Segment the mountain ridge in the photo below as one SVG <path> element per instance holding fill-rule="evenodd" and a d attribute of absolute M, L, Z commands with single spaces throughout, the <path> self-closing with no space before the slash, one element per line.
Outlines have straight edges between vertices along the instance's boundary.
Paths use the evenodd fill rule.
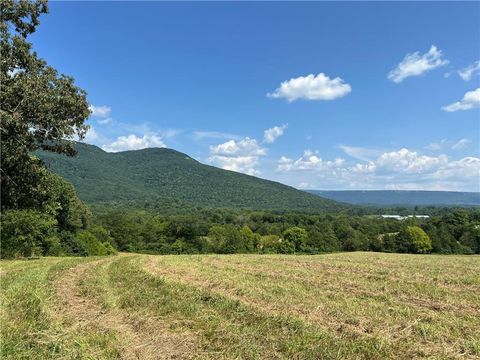
<path fill-rule="evenodd" d="M 123 205 L 142 208 L 146 204 L 156 207 L 180 207 L 185 206 L 211 208 L 231 208 L 261 210 L 316 211 L 344 209 L 350 206 L 319 197 L 280 183 L 203 164 L 184 153 L 168 148 L 152 148 L 112 153 L 106 152 L 96 146 L 83 143 L 76 143 L 77 155 L 72 158 L 53 153 L 42 151 L 36 153 L 44 162 L 49 169 L 73 183 L 80 198 L 89 204 Z"/>
<path fill-rule="evenodd" d="M 480 206 L 480 192 L 440 191 L 408 190 L 306 190 L 307 192 L 336 201 L 357 205 L 394 206 L 392 205 L 405 206 L 471 206 Z"/>

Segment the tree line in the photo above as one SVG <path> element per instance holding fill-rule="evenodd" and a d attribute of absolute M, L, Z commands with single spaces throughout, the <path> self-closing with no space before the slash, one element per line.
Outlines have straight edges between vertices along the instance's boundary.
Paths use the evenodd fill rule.
<path fill-rule="evenodd" d="M 349 216 L 330 214 L 317 215 L 298 213 L 281 214 L 270 212 L 223 210 L 212 210 L 198 211 L 192 214 L 168 215 L 142 211 L 131 212 L 125 211 L 108 211 L 100 214 L 95 218 L 96 223 L 109 233 L 113 246 L 122 251 L 142 252 L 160 254 L 231 253 L 281 253 L 285 254 L 298 253 L 311 254 L 340 251 L 375 251 L 416 253 L 471 254 L 480 252 L 480 210 L 452 209 L 448 213 L 426 219 L 413 218 L 401 221 L 370 216 Z"/>
<path fill-rule="evenodd" d="M 352 216 L 329 214 L 282 213 L 232 210 L 204 210 L 189 214 L 171 215 L 146 211 L 105 211 L 94 215 L 76 197 L 72 186 L 57 177 L 57 195 L 51 197 L 51 202 L 59 204 L 55 211 L 43 210 L 8 210 L 2 212 L 1 227 L 2 236 L 1 257 L 59 256 L 63 255 L 80 256 L 114 254 L 118 251 L 158 254 L 196 254 L 215 253 L 224 254 L 243 253 L 314 254 L 343 251 L 369 251 L 411 253 L 480 254 L 480 210 L 452 209 L 447 213 L 426 219 L 411 218 L 401 221 L 373 216 Z"/>

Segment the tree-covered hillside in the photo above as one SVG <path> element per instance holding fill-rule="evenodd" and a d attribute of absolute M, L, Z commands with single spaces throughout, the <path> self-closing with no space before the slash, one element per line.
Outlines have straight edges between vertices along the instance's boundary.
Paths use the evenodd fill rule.
<path fill-rule="evenodd" d="M 95 146 L 81 143 L 76 143 L 77 156 L 70 158 L 42 151 L 37 154 L 51 170 L 73 183 L 81 199 L 92 205 L 147 207 L 161 209 L 169 209 L 183 207 L 236 208 L 303 211 L 339 210 L 345 206 L 340 204 L 293 188 L 282 184 L 202 164 L 187 155 L 174 150 L 163 148 L 155 148 L 115 153 L 108 153 Z"/>

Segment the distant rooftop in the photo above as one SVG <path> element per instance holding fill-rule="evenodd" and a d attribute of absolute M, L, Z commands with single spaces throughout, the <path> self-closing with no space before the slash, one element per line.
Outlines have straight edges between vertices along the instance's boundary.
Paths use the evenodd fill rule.
<path fill-rule="evenodd" d="M 408 215 L 404 216 L 400 215 L 381 215 L 382 218 L 389 218 L 399 220 L 403 220 L 409 218 L 420 218 L 425 219 L 430 217 L 427 215 Z"/>

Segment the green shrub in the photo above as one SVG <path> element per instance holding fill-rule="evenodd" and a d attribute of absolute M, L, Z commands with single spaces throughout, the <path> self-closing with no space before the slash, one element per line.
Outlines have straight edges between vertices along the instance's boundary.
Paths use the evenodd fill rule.
<path fill-rule="evenodd" d="M 103 256 L 108 255 L 108 251 L 104 245 L 91 233 L 88 231 L 83 231 L 77 234 L 77 239 L 85 251 L 87 256 Z"/>
<path fill-rule="evenodd" d="M 289 251 L 284 253 L 290 253 L 290 245 L 284 244 L 287 242 L 293 244 L 294 250 L 293 252 L 298 251 L 303 251 L 306 245 L 308 237 L 306 230 L 297 226 L 288 228 L 283 234 L 285 242 L 281 242 L 283 246 L 280 248 L 284 251 Z"/>
<path fill-rule="evenodd" d="M 88 252 L 83 244 L 76 236 L 77 235 L 67 231 L 60 232 L 60 242 L 63 253 L 68 256 L 88 256 Z"/>
<path fill-rule="evenodd" d="M 170 247 L 171 250 L 170 250 L 172 254 L 193 254 L 198 253 L 198 249 L 195 246 L 195 245 L 190 242 L 186 241 L 184 238 L 180 238 L 175 241 Z"/>
<path fill-rule="evenodd" d="M 285 239 L 280 239 L 280 240 L 277 244 L 276 249 L 278 253 L 283 254 L 291 254 L 295 253 L 296 247 L 296 245 L 291 241 L 289 241 Z"/>
<path fill-rule="evenodd" d="M 105 247 L 107 254 L 108 255 L 115 255 L 119 252 L 108 242 L 104 242 L 101 244 Z"/>
<path fill-rule="evenodd" d="M 114 241 L 109 231 L 102 226 L 100 225 L 94 225 L 90 227 L 89 226 L 88 231 L 91 233 L 101 242 L 103 243 L 107 242 L 111 244 L 113 244 Z"/>
<path fill-rule="evenodd" d="M 279 236 L 277 235 L 265 235 L 260 238 L 260 241 L 258 247 L 261 253 L 276 253 L 278 249 L 278 244 L 279 244 L 281 240 Z"/>
<path fill-rule="evenodd" d="M 60 249 L 59 240 L 56 236 L 56 228 L 57 222 L 53 217 L 33 210 L 8 210 L 1 213 L 1 242 L 0 253 L 2 258 L 8 258 L 29 257 L 45 255 L 54 255 L 58 254 Z"/>
<path fill-rule="evenodd" d="M 406 252 L 417 253 L 429 253 L 432 249 L 432 242 L 428 235 L 418 226 L 408 226 L 399 233 L 397 237 L 397 242 L 403 246 L 399 250 L 406 250 Z"/>

